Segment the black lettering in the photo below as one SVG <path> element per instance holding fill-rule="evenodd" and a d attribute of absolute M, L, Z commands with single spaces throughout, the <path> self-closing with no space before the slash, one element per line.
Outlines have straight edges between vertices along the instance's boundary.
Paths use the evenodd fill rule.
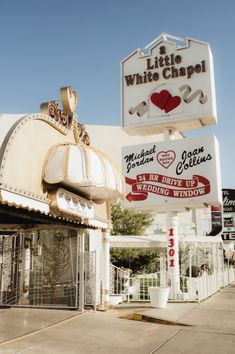
<path fill-rule="evenodd" d="M 147 61 L 147 70 L 150 70 L 154 69 L 154 65 L 150 65 L 151 63 L 151 58 L 148 58 Z"/>
<path fill-rule="evenodd" d="M 204 152 L 204 148 L 203 146 L 188 152 L 185 150 L 184 150 L 181 156 L 181 161 L 177 164 L 176 169 L 176 174 L 179 175 L 183 172 L 183 171 L 188 169 L 211 160 L 213 157 L 209 154 L 203 156 L 199 156 Z"/>
<path fill-rule="evenodd" d="M 191 78 L 191 77 L 194 72 L 194 67 L 192 66 L 188 66 L 187 69 L 187 78 Z"/>
<path fill-rule="evenodd" d="M 126 167 L 127 169 L 127 173 L 128 173 L 134 168 L 141 165 L 145 165 L 147 163 L 154 161 L 154 157 L 149 155 L 155 154 L 156 152 L 156 145 L 152 145 L 154 146 L 149 150 L 146 150 L 142 149 L 141 152 L 137 153 L 133 153 L 124 156 L 124 159 L 127 165 Z M 150 157 L 145 157 L 148 156 L 149 156 Z"/>
<path fill-rule="evenodd" d="M 201 65 L 200 64 L 196 64 L 194 69 L 196 73 L 200 73 L 202 68 L 201 69 Z"/>
<path fill-rule="evenodd" d="M 202 72 L 206 72 L 205 61 L 203 60 L 202 62 L 201 60 Z"/>
<path fill-rule="evenodd" d="M 163 78 L 168 79 L 171 77 L 170 74 L 170 72 L 167 76 L 167 70 L 169 72 L 170 70 L 170 68 L 164 68 L 162 72 Z"/>
<path fill-rule="evenodd" d="M 160 67 L 164 67 L 164 58 L 162 57 L 160 57 L 159 62 Z"/>
<path fill-rule="evenodd" d="M 126 155 L 124 158 L 126 162 L 127 163 L 134 160 L 134 153 L 133 153 L 129 155 Z"/>
<path fill-rule="evenodd" d="M 129 173 L 131 169 L 132 166 L 130 162 L 127 164 L 127 173 Z"/>
<path fill-rule="evenodd" d="M 156 71 L 155 73 L 153 73 L 152 77 L 153 81 L 157 81 L 159 79 L 159 75 Z"/>
<path fill-rule="evenodd" d="M 166 50 L 165 46 L 161 46 L 159 49 L 159 54 L 162 55 L 166 54 Z"/>
<path fill-rule="evenodd" d="M 138 72 L 136 75 L 136 85 L 141 84 L 143 83 L 143 79 L 141 75 L 140 76 Z"/>
<path fill-rule="evenodd" d="M 125 76 L 125 78 L 127 86 L 133 85 L 135 80 L 135 76 L 136 76 L 134 73 L 133 75 L 129 75 Z"/>
<path fill-rule="evenodd" d="M 174 66 L 172 67 L 171 68 L 171 78 L 179 77 L 178 76 L 178 68 L 177 70 Z"/>
<path fill-rule="evenodd" d="M 152 73 L 149 71 L 147 75 L 148 77 L 148 82 L 151 82 L 152 80 Z"/>
<path fill-rule="evenodd" d="M 181 62 L 181 56 L 179 55 L 178 54 L 175 58 L 175 62 L 176 64 L 180 64 Z"/>
<path fill-rule="evenodd" d="M 181 162 L 179 162 L 176 167 L 176 174 L 179 175 L 183 172 L 183 163 Z"/>
<path fill-rule="evenodd" d="M 179 76 L 185 76 L 186 74 L 186 69 L 183 67 L 182 66 L 179 70 Z"/>
<path fill-rule="evenodd" d="M 158 64 L 158 57 L 155 57 L 155 66 L 153 67 L 158 68 L 159 67 Z"/>
<path fill-rule="evenodd" d="M 168 66 L 170 65 L 170 59 L 168 55 L 166 55 L 165 58 L 165 65 Z"/>
<path fill-rule="evenodd" d="M 185 162 L 185 161 L 187 157 L 187 153 L 188 152 L 184 151 L 183 150 L 182 157 L 183 162 Z"/>
<path fill-rule="evenodd" d="M 143 77 L 144 83 L 147 83 L 147 74 L 145 70 L 144 72 L 144 76 Z"/>

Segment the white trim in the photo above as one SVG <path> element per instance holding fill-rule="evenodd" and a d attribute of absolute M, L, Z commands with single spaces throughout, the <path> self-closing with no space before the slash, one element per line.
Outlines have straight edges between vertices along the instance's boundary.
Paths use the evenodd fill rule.
<path fill-rule="evenodd" d="M 149 235 L 142 236 L 134 235 L 133 236 L 127 235 L 110 235 L 110 247 L 113 248 L 117 247 L 118 248 L 167 248 L 167 236 L 164 232 L 163 234 Z M 201 236 L 189 235 L 183 238 L 180 234 L 180 244 L 185 242 L 190 243 L 201 243 L 205 244 L 222 243 L 222 241 L 220 237 Z"/>
<path fill-rule="evenodd" d="M 38 201 L 37 200 L 22 196 L 18 194 L 3 190 L 0 191 L 1 199 L 2 203 L 6 203 L 11 206 L 26 208 L 30 210 L 40 211 L 42 213 L 48 214 L 49 212 L 49 204 Z"/>
<path fill-rule="evenodd" d="M 109 224 L 105 222 L 95 219 L 89 219 L 83 224 L 93 227 L 103 229 L 107 229 L 109 228 Z"/>

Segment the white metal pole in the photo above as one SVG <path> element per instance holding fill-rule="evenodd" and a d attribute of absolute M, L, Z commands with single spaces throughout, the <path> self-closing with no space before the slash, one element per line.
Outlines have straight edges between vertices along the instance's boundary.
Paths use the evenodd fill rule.
<path fill-rule="evenodd" d="M 85 231 L 81 230 L 83 231 L 80 234 L 80 239 L 79 237 L 80 245 L 80 255 L 79 274 L 79 310 L 82 311 L 84 310 L 85 298 L 85 281 L 84 277 L 85 269 L 85 254 L 84 247 Z"/>
<path fill-rule="evenodd" d="M 104 232 L 103 233 L 103 270 L 102 275 L 103 273 L 102 286 L 102 305 L 104 306 L 108 306 L 109 304 L 109 290 L 110 284 L 109 280 L 110 276 L 110 231 L 108 230 Z"/>
<path fill-rule="evenodd" d="M 192 246 L 190 242 L 189 251 L 189 276 L 191 279 L 192 275 Z"/>
<path fill-rule="evenodd" d="M 177 212 L 167 212 L 167 218 L 166 220 L 168 233 L 166 234 L 168 235 L 167 240 L 167 255 L 168 271 L 170 276 L 171 282 L 171 292 L 173 296 L 177 296 L 176 295 L 180 290 L 180 283 L 179 260 L 179 218 Z"/>
<path fill-rule="evenodd" d="M 180 283 L 179 260 L 179 220 L 178 215 L 176 211 L 166 212 L 166 223 L 168 232 L 167 233 L 168 237 L 167 238 L 167 256 L 168 272 L 170 276 L 171 282 L 171 297 L 173 294 L 174 298 L 180 290 Z M 165 142 L 175 139 L 174 131 L 169 128 L 163 129 L 164 139 Z"/>

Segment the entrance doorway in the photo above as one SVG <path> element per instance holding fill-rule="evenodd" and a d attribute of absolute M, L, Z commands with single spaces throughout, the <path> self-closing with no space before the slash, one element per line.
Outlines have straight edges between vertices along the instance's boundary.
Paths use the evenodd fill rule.
<path fill-rule="evenodd" d="M 90 264 L 93 256 L 88 252 L 82 252 L 81 241 L 82 237 L 79 234 L 79 230 L 73 229 L 59 229 L 51 228 L 46 229 L 40 228 L 17 233 L 13 235 L 0 236 L 0 306 L 19 306 L 65 308 L 84 308 L 87 293 L 92 294 L 95 279 L 87 273 L 94 272 L 93 268 L 87 267 L 85 263 Z M 90 296 L 90 301 L 92 306 L 92 296 Z"/>

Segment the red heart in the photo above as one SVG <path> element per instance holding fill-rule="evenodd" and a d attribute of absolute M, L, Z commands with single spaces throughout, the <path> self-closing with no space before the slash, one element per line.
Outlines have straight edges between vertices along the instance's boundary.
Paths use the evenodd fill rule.
<path fill-rule="evenodd" d="M 171 95 L 167 101 L 164 107 L 165 112 L 167 113 L 176 108 L 181 102 L 181 98 L 178 96 L 174 96 L 172 97 Z"/>
<path fill-rule="evenodd" d="M 163 90 L 159 92 L 161 93 L 153 93 L 150 98 L 153 104 L 162 110 L 163 110 L 169 99 L 170 98 L 172 97 L 170 93 L 166 90 Z"/>
<path fill-rule="evenodd" d="M 157 160 L 161 166 L 162 166 L 166 169 L 173 163 L 176 157 L 176 155 L 174 151 L 173 150 L 170 150 L 166 151 L 160 151 L 157 155 Z"/>

